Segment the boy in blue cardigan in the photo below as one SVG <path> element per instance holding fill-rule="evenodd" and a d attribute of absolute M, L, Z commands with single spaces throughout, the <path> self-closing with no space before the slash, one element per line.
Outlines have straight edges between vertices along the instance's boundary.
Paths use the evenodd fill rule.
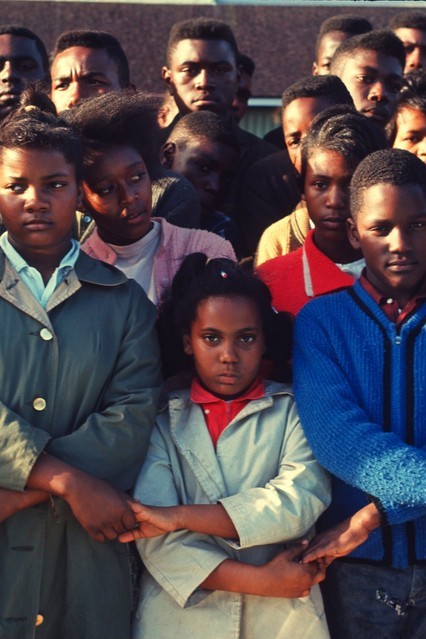
<path fill-rule="evenodd" d="M 360 279 L 350 289 L 314 299 L 303 308 L 296 321 L 296 343 L 294 357 L 295 393 L 302 424 L 316 457 L 334 476 L 333 501 L 322 523 L 327 532 L 320 533 L 306 552 L 304 562 L 322 559 L 328 564 L 341 557 L 329 567 L 324 594 L 332 638 L 417 639 L 426 637 L 426 283 L 426 166 L 412 154 L 400 149 L 376 151 L 362 161 L 354 173 L 351 184 L 351 219 L 347 225 L 352 246 L 363 250 L 366 267 Z"/>

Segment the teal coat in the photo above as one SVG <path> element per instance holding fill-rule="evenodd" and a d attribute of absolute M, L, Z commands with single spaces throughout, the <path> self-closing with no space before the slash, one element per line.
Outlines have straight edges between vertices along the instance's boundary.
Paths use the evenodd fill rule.
<path fill-rule="evenodd" d="M 41 307 L 0 251 L 0 312 L 2 335 L 0 342 L 0 486 L 14 490 L 23 490 L 32 467 L 43 450 L 124 490 L 131 488 L 145 455 L 154 418 L 159 382 L 159 356 L 154 332 L 155 311 L 140 287 L 115 269 L 81 253 L 74 269 L 54 292 L 45 310 Z M 98 543 L 92 540 L 75 519 L 66 503 L 56 498 L 54 508 L 47 502 L 15 514 L 0 525 L 0 636 L 9 639 L 128 639 L 131 594 L 127 546 L 114 542 Z M 34 635 L 37 614 L 43 621 Z"/>

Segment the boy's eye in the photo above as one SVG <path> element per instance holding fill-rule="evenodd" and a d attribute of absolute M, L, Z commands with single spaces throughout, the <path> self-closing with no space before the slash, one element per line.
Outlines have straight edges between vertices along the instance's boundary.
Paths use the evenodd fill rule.
<path fill-rule="evenodd" d="M 363 74 L 359 74 L 357 78 L 359 82 L 366 84 L 370 84 L 375 81 L 371 75 Z"/>
<path fill-rule="evenodd" d="M 215 334 L 207 334 L 203 336 L 204 341 L 209 342 L 207 343 L 215 344 L 219 342 L 219 336 Z"/>
<path fill-rule="evenodd" d="M 327 183 L 321 180 L 317 180 L 312 183 L 314 188 L 320 191 L 323 191 L 327 189 Z"/>
<path fill-rule="evenodd" d="M 378 225 L 370 229 L 377 235 L 387 235 L 389 231 L 389 228 L 385 225 Z"/>
<path fill-rule="evenodd" d="M 199 170 L 203 173 L 207 173 L 210 171 L 210 167 L 204 162 L 197 162 L 196 165 Z"/>
<path fill-rule="evenodd" d="M 299 146 L 301 141 L 300 138 L 293 138 L 287 141 L 287 146 L 295 148 L 295 147 Z"/>
<path fill-rule="evenodd" d="M 255 342 L 256 338 L 256 336 L 252 334 L 247 334 L 245 335 L 244 335 L 239 338 L 241 342 L 242 342 L 245 344 L 250 344 Z"/>
<path fill-rule="evenodd" d="M 20 62 L 19 66 L 20 70 L 28 72 L 31 71 L 35 70 L 37 68 L 37 64 L 32 60 L 24 60 Z"/>
<path fill-rule="evenodd" d="M 14 193 L 23 193 L 25 189 L 25 187 L 23 184 L 15 183 L 14 184 L 10 184 L 6 186 L 6 189 Z"/>
<path fill-rule="evenodd" d="M 65 90 L 69 87 L 70 83 L 71 82 L 63 80 L 54 84 L 54 90 Z"/>
<path fill-rule="evenodd" d="M 409 227 L 415 230 L 424 230 L 422 229 L 426 228 L 426 221 L 415 221 L 417 222 L 412 222 Z"/>

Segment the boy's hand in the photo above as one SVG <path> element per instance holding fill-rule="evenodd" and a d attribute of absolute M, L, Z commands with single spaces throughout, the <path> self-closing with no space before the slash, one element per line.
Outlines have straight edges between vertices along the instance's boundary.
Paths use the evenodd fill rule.
<path fill-rule="evenodd" d="M 177 514 L 177 509 L 174 507 L 158 507 L 146 506 L 138 502 L 131 502 L 131 507 L 133 511 L 136 521 L 139 525 L 135 528 L 119 535 L 118 540 L 124 543 L 133 541 L 143 538 L 150 538 L 162 535 L 180 529 Z"/>
<path fill-rule="evenodd" d="M 76 480 L 70 492 L 62 496 L 68 503 L 72 510 L 75 517 L 90 536 L 95 540 L 100 542 L 116 539 L 120 533 L 133 528 L 137 523 L 130 504 L 130 498 L 123 492 L 116 489 L 100 479 L 85 475 L 83 480 Z"/>
<path fill-rule="evenodd" d="M 336 558 L 348 555 L 368 538 L 371 531 L 380 525 L 380 516 L 375 505 L 372 503 L 367 506 L 356 513 L 356 514 L 315 537 L 307 549 L 303 554 L 303 563 L 307 563 L 318 560 L 323 560 L 328 567 Z"/>
<path fill-rule="evenodd" d="M 27 490 L 22 492 L 11 490 L 4 488 L 0 488 L 0 523 L 14 514 L 20 511 L 45 501 L 49 498 L 47 492 L 36 490 Z"/>
<path fill-rule="evenodd" d="M 265 590 L 263 596 L 281 597 L 288 598 L 296 598 L 308 596 L 312 587 L 316 584 L 325 579 L 325 567 L 323 563 L 319 562 L 310 563 L 309 565 L 303 564 L 298 561 L 303 551 L 307 546 L 307 542 L 302 542 L 276 556 L 276 557 L 265 565 L 259 568 L 261 583 L 264 583 Z"/>

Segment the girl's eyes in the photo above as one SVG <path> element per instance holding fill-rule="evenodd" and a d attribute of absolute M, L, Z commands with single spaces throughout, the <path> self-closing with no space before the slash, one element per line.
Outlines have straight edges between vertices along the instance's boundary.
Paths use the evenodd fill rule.
<path fill-rule="evenodd" d="M 97 195 L 105 197 L 111 194 L 115 191 L 115 185 L 111 183 L 112 184 L 107 184 L 101 187 L 97 187 L 92 189 Z M 146 172 L 142 171 L 133 175 L 128 178 L 128 182 L 132 184 L 136 184 L 142 181 L 147 174 Z"/>
<path fill-rule="evenodd" d="M 237 339 L 240 343 L 245 344 L 253 344 L 256 340 L 256 335 L 252 334 L 245 334 L 238 337 Z M 218 344 L 221 339 L 219 335 L 213 334 L 207 334 L 203 336 L 203 340 L 211 344 Z"/>
<path fill-rule="evenodd" d="M 135 183 L 137 183 L 141 181 L 146 174 L 145 172 L 140 172 L 134 175 L 130 178 L 130 182 Z"/>

